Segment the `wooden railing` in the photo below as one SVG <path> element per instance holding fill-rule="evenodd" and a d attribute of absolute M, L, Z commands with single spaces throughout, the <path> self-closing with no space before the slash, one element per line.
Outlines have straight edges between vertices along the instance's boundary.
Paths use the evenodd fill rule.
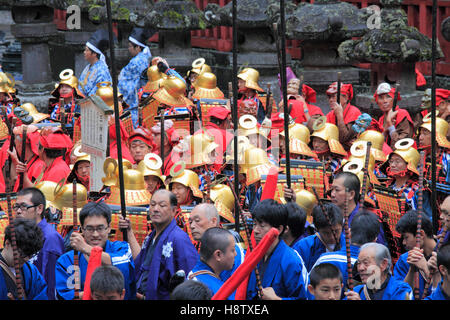
<path fill-rule="evenodd" d="M 192 46 L 196 47 L 213 49 L 228 52 L 232 50 L 232 32 L 231 27 L 220 26 L 204 30 L 196 30 L 192 31 Z M 431 38 L 432 28 L 431 20 L 432 0 L 404 0 L 402 7 L 408 17 L 409 25 L 415 27 L 422 33 Z M 443 20 L 450 15 L 450 1 L 446 0 L 437 1 L 438 6 L 437 19 L 437 37 L 440 45 L 445 57 L 437 62 L 436 67 L 436 74 L 441 75 L 450 76 L 450 43 L 443 38 L 441 32 L 440 27 Z M 301 59 L 300 40 L 286 40 L 287 51 L 293 59 Z M 216 3 L 223 7 L 232 0 L 194 0 L 199 9 L 204 10 L 208 3 Z M 359 8 L 363 8 L 372 5 L 380 5 L 380 0 L 343 0 L 353 4 Z M 59 30 L 65 30 L 65 22 L 66 18 L 65 11 L 55 10 L 55 22 Z M 419 62 L 417 65 L 418 69 L 425 75 L 431 75 L 431 62 Z M 151 42 L 158 42 L 158 36 L 157 34 L 150 39 Z M 302 0 L 296 2 L 306 2 L 313 3 L 315 0 Z M 360 65 L 370 69 L 370 64 Z"/>

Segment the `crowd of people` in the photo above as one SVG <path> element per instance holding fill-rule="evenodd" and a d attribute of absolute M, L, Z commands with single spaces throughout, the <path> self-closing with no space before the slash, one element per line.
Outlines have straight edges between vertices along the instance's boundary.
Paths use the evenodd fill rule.
<path fill-rule="evenodd" d="M 377 119 L 354 106 L 353 84 L 333 82 L 326 91 L 331 112 L 325 113 L 316 104 L 316 92 L 287 67 L 287 101 L 276 102 L 259 84 L 259 71 L 249 66 L 237 73 L 238 97 L 225 96 L 212 69 L 203 58 L 196 59 L 186 76 L 181 75 L 162 57 L 153 57 L 146 42 L 154 33 L 135 27 L 130 34 L 128 50 L 132 58 L 118 76 L 118 96 L 114 97 L 111 74 L 105 56 L 110 45 L 108 31 L 95 31 L 86 44 L 84 55 L 87 65 L 78 78 L 70 68 L 62 71 L 46 110 L 40 112 L 31 102 L 19 101 L 11 74 L 0 71 L 1 134 L 0 217 L 0 299 L 57 300 L 396 300 L 448 300 L 450 295 L 450 194 L 448 186 L 450 179 L 450 90 L 436 88 L 436 154 L 432 154 L 432 123 L 429 91 L 425 91 L 421 112 L 413 114 L 395 104 L 401 97 L 395 86 L 382 82 L 373 94 L 381 116 Z M 115 111 L 109 117 L 107 146 L 102 177 L 94 176 L 91 157 L 83 145 L 81 101 L 94 97 Z M 431 189 L 433 157 L 436 161 L 436 190 Z M 232 105 L 236 99 L 238 120 L 233 119 Z M 95 189 L 100 179 L 103 188 Z M 286 102 L 289 112 L 283 113 Z"/>

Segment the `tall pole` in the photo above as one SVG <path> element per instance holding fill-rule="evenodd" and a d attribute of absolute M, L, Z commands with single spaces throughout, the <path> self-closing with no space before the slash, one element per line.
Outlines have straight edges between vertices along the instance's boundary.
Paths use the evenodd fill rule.
<path fill-rule="evenodd" d="M 235 194 L 238 195 L 240 194 L 239 185 L 239 176 L 238 153 L 238 114 L 237 97 L 238 93 L 237 82 L 237 40 L 238 36 L 237 19 L 237 0 L 232 0 L 232 24 L 233 36 L 232 59 L 233 72 L 232 75 L 232 86 L 233 94 L 232 111 L 234 134 L 234 178 L 234 186 Z M 235 230 L 238 234 L 240 232 L 239 219 L 239 200 L 240 199 L 236 198 L 235 205 Z M 244 215 L 242 219 L 245 219 Z"/>
<path fill-rule="evenodd" d="M 112 27 L 111 0 L 107 0 L 106 3 L 108 21 L 109 41 L 110 45 L 111 71 L 112 82 L 114 99 L 114 115 L 115 125 L 117 144 L 117 151 L 118 161 L 120 194 L 121 212 L 124 219 L 125 219 L 126 215 L 125 192 L 123 170 L 123 167 L 121 141 L 120 125 L 118 99 L 117 81 L 115 60 L 114 47 L 114 41 Z M 123 240 L 127 242 L 127 230 L 123 228 Z"/>
<path fill-rule="evenodd" d="M 437 234 L 439 227 L 439 217 L 436 204 L 437 200 L 436 189 L 436 124 L 436 40 L 437 32 L 436 27 L 437 21 L 437 0 L 433 0 L 432 5 L 432 50 L 431 73 L 431 133 L 431 193 L 431 202 L 432 214 L 433 228 L 434 234 Z"/>
<path fill-rule="evenodd" d="M 285 22 L 285 0 L 280 0 L 280 33 L 279 33 L 281 40 L 280 48 L 281 50 L 281 58 L 280 75 L 282 88 L 283 102 L 284 123 L 285 145 L 286 171 L 286 178 L 287 186 L 290 190 L 291 186 L 290 159 L 289 132 L 289 109 L 287 97 L 286 64 Z"/>

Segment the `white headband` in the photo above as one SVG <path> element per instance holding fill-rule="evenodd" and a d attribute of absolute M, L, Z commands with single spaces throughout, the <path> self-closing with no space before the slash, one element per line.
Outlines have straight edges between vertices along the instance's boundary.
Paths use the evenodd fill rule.
<path fill-rule="evenodd" d="M 381 83 L 378 87 L 376 91 L 377 95 L 386 94 L 384 93 L 389 93 L 391 91 L 391 87 L 388 83 L 384 82 L 385 83 Z"/>
<path fill-rule="evenodd" d="M 128 40 L 134 43 L 135 44 L 140 46 L 144 48 L 143 53 L 148 54 L 151 56 L 151 53 L 149 47 L 140 42 L 134 38 L 130 36 L 129 36 Z"/>
<path fill-rule="evenodd" d="M 105 62 L 105 57 L 103 53 L 97 48 L 89 42 L 88 43 L 87 41 L 86 46 L 96 53 L 100 55 L 100 60 L 104 62 Z"/>

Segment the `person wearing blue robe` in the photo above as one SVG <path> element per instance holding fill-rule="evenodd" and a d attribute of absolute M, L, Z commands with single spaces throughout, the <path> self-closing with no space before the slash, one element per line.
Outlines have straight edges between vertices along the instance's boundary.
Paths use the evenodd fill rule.
<path fill-rule="evenodd" d="M 418 214 L 416 211 L 410 210 L 403 215 L 396 224 L 396 230 L 401 236 L 404 248 L 408 251 L 400 255 L 400 256 L 394 267 L 393 273 L 393 277 L 398 280 L 408 282 L 410 286 L 414 286 L 413 276 L 414 272 L 411 268 L 411 266 L 416 266 L 419 270 L 419 293 L 422 298 L 425 284 L 424 274 L 430 270 L 424 270 L 424 266 L 431 256 L 437 244 L 433 237 L 433 228 L 431 220 L 424 216 L 422 216 L 420 249 L 424 252 L 419 254 L 415 248 L 417 246 L 416 239 L 418 218 Z M 413 257 L 418 254 L 423 257 L 416 263 L 408 262 L 408 256 L 413 252 Z M 426 291 L 425 296 L 429 295 L 431 293 Z"/>
<path fill-rule="evenodd" d="M 14 230 L 16 239 L 19 266 L 22 277 L 22 284 L 24 291 L 24 300 L 48 300 L 47 293 L 47 285 L 44 278 L 36 267 L 27 260 L 42 248 L 43 240 L 43 233 L 34 220 L 20 217 L 14 218 Z M 15 283 L 14 252 L 12 244 L 12 234 L 11 227 L 9 224 L 5 230 L 4 247 L 0 253 L 0 300 L 18 299 L 16 281 Z M 11 299 L 8 294 L 12 295 Z"/>
<path fill-rule="evenodd" d="M 309 273 L 313 266 L 322 254 L 329 252 L 335 252 L 340 248 L 345 247 L 345 239 L 344 232 L 342 232 L 343 218 L 341 211 L 335 204 L 324 204 L 323 207 L 326 211 L 332 225 L 330 228 L 328 220 L 324 214 L 320 206 L 315 206 L 312 212 L 313 220 L 313 224 L 317 232 L 313 235 L 308 236 L 294 244 L 292 248 L 297 251 L 302 258 Z M 340 239 L 337 248 L 335 243 L 334 236 Z"/>
<path fill-rule="evenodd" d="M 43 235 L 43 246 L 41 250 L 27 261 L 36 267 L 44 278 L 47 285 L 47 295 L 49 300 L 55 300 L 55 267 L 57 259 L 64 253 L 64 245 L 62 236 L 56 231 L 52 225 L 48 223 L 44 217 L 44 213 L 46 204 L 46 200 L 45 195 L 38 189 L 33 187 L 20 190 L 17 195 L 16 205 L 13 207 L 17 215 L 24 218 L 33 220 L 41 230 Z M 25 205 L 30 208 L 25 209 Z"/>
<path fill-rule="evenodd" d="M 136 298 L 136 289 L 134 275 L 134 264 L 130 245 L 126 242 L 122 241 L 108 241 L 108 235 L 110 231 L 111 215 L 111 210 L 109 206 L 103 202 L 89 202 L 80 210 L 79 217 L 82 234 L 74 230 L 70 237 L 70 246 L 77 251 L 80 283 L 80 291 L 84 291 L 84 286 L 90 253 L 94 245 L 103 249 L 101 257 L 101 261 L 103 265 L 112 265 L 118 268 L 124 276 L 125 300 L 132 300 Z M 62 255 L 57 261 L 55 270 L 56 292 L 56 296 L 58 300 L 70 300 L 74 299 L 74 249 Z"/>
<path fill-rule="evenodd" d="M 135 299 L 135 295 L 136 291 L 134 277 L 134 264 L 131 255 L 131 251 L 128 243 L 121 241 L 111 241 L 107 240 L 102 251 L 111 257 L 111 264 L 119 269 L 124 276 L 125 292 L 124 300 L 130 300 Z M 57 261 L 55 274 L 56 284 L 56 295 L 59 300 L 74 300 L 74 295 L 73 279 L 74 275 L 73 269 L 74 261 L 74 251 L 71 250 L 60 257 Z M 77 252 L 79 264 L 80 287 L 80 291 L 84 291 L 84 285 L 86 278 L 86 274 L 88 265 L 88 261 L 83 253 Z"/>
<path fill-rule="evenodd" d="M 105 58 L 104 54 L 109 46 L 109 36 L 107 31 L 101 28 L 94 33 L 86 44 L 86 47 L 84 52 L 85 58 L 88 62 L 88 64 L 82 72 L 79 78 L 79 89 L 85 97 L 96 94 L 97 90 L 97 84 L 103 82 L 112 82 L 112 80 Z"/>
<path fill-rule="evenodd" d="M 155 236 L 156 230 L 153 231 L 144 241 L 141 252 L 135 259 L 137 285 L 138 289 L 142 284 L 142 277 L 147 273 L 147 278 L 144 289 L 145 300 L 168 300 L 171 294 L 168 290 L 168 286 L 171 276 L 179 270 L 184 270 L 186 274 L 194 267 L 198 257 L 198 253 L 186 233 L 177 226 L 174 218 L 167 227 L 161 234 L 156 242 Z M 150 253 L 151 244 L 155 239 L 156 245 L 152 249 Z M 152 254 L 151 261 L 147 261 L 149 255 Z"/>
<path fill-rule="evenodd" d="M 263 292 L 262 299 L 291 300 L 306 299 L 306 285 L 308 282 L 308 275 L 302 259 L 298 253 L 287 245 L 280 237 L 285 230 L 287 221 L 288 213 L 287 208 L 283 205 L 278 203 L 272 199 L 265 199 L 257 204 L 252 212 L 252 216 L 255 223 L 253 230 L 257 245 L 272 228 L 277 228 L 280 233 L 269 248 L 262 260 L 258 263 L 257 267 L 260 277 Z M 247 293 L 247 300 L 258 299 L 258 286 L 255 271 L 252 271 L 248 280 Z"/>
<path fill-rule="evenodd" d="M 149 66 L 151 57 L 152 57 L 150 50 L 144 43 L 156 32 L 154 32 L 148 29 L 134 27 L 128 39 L 129 41 L 128 50 L 132 57 L 130 61 L 121 71 L 118 78 L 118 90 L 123 96 L 124 101 L 128 104 L 134 128 L 135 128 L 139 125 L 138 102 L 138 91 L 140 88 L 140 80 L 141 74 L 147 70 Z"/>
<path fill-rule="evenodd" d="M 64 253 L 64 243 L 62 237 L 44 218 L 38 224 L 42 231 L 44 236 L 44 242 L 43 247 L 38 254 L 29 261 L 35 265 L 44 277 L 48 287 L 47 294 L 49 300 L 55 300 L 55 268 L 57 259 Z"/>
<path fill-rule="evenodd" d="M 219 227 L 214 227 L 206 230 L 203 234 L 201 238 L 200 256 L 196 264 L 188 275 L 188 279 L 193 279 L 204 283 L 212 291 L 213 295 L 216 294 L 225 282 L 220 277 L 224 271 L 228 271 L 232 269 L 235 261 L 236 253 L 234 236 L 228 231 Z M 231 300 L 235 300 L 235 291 L 226 299 Z"/>
<path fill-rule="evenodd" d="M 357 261 L 361 246 L 370 242 L 374 242 L 379 232 L 380 224 L 376 215 L 368 210 L 363 210 L 356 214 L 351 225 L 351 239 L 349 249 L 351 266 L 353 267 Z M 341 247 L 341 249 L 335 252 L 327 252 L 322 254 L 311 269 L 322 263 L 330 263 L 339 268 L 343 276 L 344 287 L 345 285 L 346 287 L 349 275 L 347 271 L 347 249 L 345 245 Z"/>
<path fill-rule="evenodd" d="M 398 280 L 389 275 L 387 280 L 383 284 L 379 292 L 375 293 L 375 299 L 370 297 L 370 293 L 367 289 L 367 285 L 359 285 L 352 289 L 360 295 L 361 300 L 413 300 L 412 289 L 407 283 Z M 367 297 L 366 292 L 369 293 Z M 366 287 L 366 291 L 364 290 Z"/>
<path fill-rule="evenodd" d="M 432 277 L 432 293 L 427 297 L 423 300 L 450 300 L 450 279 L 449 275 L 450 265 L 450 244 L 447 242 L 440 247 L 437 252 L 433 258 L 435 263 L 431 263 L 430 265 L 435 271 Z"/>

